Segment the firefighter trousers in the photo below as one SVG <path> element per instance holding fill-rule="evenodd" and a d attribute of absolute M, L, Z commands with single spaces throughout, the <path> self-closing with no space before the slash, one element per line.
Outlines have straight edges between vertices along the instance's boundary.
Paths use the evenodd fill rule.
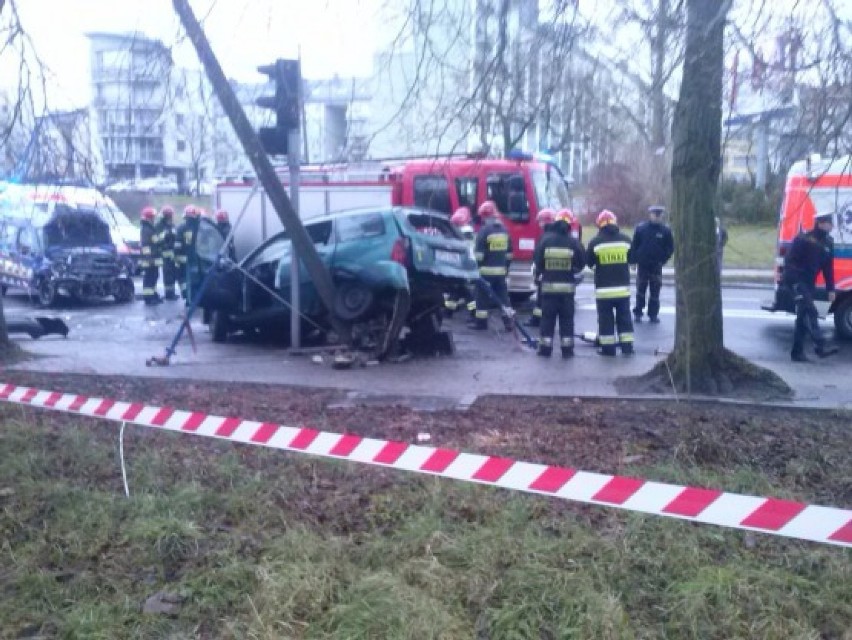
<path fill-rule="evenodd" d="M 803 355 L 805 337 L 809 336 L 813 342 L 817 353 L 825 348 L 825 339 L 819 327 L 818 320 L 818 311 L 814 303 L 812 287 L 802 284 L 797 284 L 793 287 L 795 299 L 796 316 L 792 351 L 792 355 L 796 356 Z"/>
<path fill-rule="evenodd" d="M 173 299 L 176 297 L 175 292 L 175 287 L 177 276 L 177 268 L 174 260 L 167 258 L 163 258 L 163 281 L 165 297 L 168 299 Z"/>
<path fill-rule="evenodd" d="M 620 343 L 623 353 L 632 353 L 634 340 L 633 325 L 630 310 L 630 300 L 629 296 L 617 298 L 601 298 L 596 300 L 598 320 L 598 340 L 602 355 L 614 355 L 617 347 Z"/>
<path fill-rule="evenodd" d="M 143 276 L 142 280 L 143 288 L 142 290 L 144 302 L 148 303 L 152 303 L 158 299 L 157 291 L 156 290 L 159 273 L 159 268 L 152 264 L 143 267 Z"/>
<path fill-rule="evenodd" d="M 648 298 L 647 311 L 648 318 L 657 318 L 660 307 L 660 293 L 662 286 L 662 265 L 639 265 L 637 269 L 636 290 L 636 299 L 633 311 L 634 315 L 641 318 L 646 305 L 646 290 L 650 294 Z"/>
<path fill-rule="evenodd" d="M 541 346 L 552 347 L 557 320 L 559 325 L 560 343 L 563 353 L 573 349 L 574 343 L 573 337 L 574 333 L 575 298 L 573 293 L 546 293 L 541 296 L 540 301 L 542 314 L 540 328 Z"/>
<path fill-rule="evenodd" d="M 490 286 L 490 295 L 487 286 L 483 283 L 478 283 L 476 287 L 476 305 L 475 318 L 477 328 L 486 329 L 490 309 L 497 308 L 502 312 L 502 307 L 509 307 L 508 289 L 505 276 L 483 276 L 482 280 Z"/>

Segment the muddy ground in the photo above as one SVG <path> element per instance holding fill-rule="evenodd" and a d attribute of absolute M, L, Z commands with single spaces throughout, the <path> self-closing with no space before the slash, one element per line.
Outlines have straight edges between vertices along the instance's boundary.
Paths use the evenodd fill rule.
<path fill-rule="evenodd" d="M 848 412 L 797 409 L 718 403 L 488 396 L 479 398 L 468 410 L 417 411 L 404 406 L 364 406 L 330 408 L 344 399 L 342 392 L 257 384 L 194 382 L 141 378 L 15 372 L 3 376 L 4 382 L 128 401 L 142 402 L 241 418 L 417 443 L 419 434 L 429 434 L 429 445 L 605 473 L 641 473 L 674 465 L 721 475 L 731 468 L 746 468 L 765 477 L 769 485 L 782 488 L 788 497 L 848 508 L 852 503 L 852 479 L 850 475 L 852 414 Z M 212 455 L 237 445 L 189 436 L 169 439 L 172 455 Z M 169 436 L 140 427 L 130 427 L 126 437 L 129 451 L 135 441 Z M 93 437 L 114 438 L 114 429 L 93 425 Z M 246 446 L 240 456 L 249 464 L 259 449 Z M 398 473 L 388 469 L 369 477 L 394 477 Z M 65 416 L 54 414 L 48 421 L 61 426 Z M 684 481 L 677 478 L 653 477 L 663 481 Z M 714 488 L 736 490 L 736 485 Z M 324 519 L 335 519 L 331 512 Z"/>

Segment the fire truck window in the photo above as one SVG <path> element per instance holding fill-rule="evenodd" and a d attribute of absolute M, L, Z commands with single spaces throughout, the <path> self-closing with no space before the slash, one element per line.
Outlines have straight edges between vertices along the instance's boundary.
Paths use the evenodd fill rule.
<path fill-rule="evenodd" d="M 421 207 L 443 212 L 443 213 L 451 214 L 451 203 L 448 180 L 444 176 L 430 175 L 414 176 L 414 206 Z"/>
<path fill-rule="evenodd" d="M 459 207 L 466 206 L 473 212 L 476 210 L 476 202 L 478 187 L 478 178 L 457 178 L 455 181 Z"/>
<path fill-rule="evenodd" d="M 487 199 L 494 201 L 499 211 L 511 220 L 518 222 L 525 222 L 529 220 L 529 202 L 527 197 L 523 175 L 519 173 L 501 173 L 497 174 L 489 174 L 487 182 Z"/>

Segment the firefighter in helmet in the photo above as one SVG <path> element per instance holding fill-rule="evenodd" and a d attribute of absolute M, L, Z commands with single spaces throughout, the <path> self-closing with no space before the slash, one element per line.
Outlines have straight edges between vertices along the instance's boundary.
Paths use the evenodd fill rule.
<path fill-rule="evenodd" d="M 506 281 L 512 257 L 511 239 L 494 202 L 489 200 L 482 203 L 477 212 L 483 224 L 475 237 L 475 254 L 481 278 L 477 287 L 475 320 L 472 328 L 479 330 L 487 329 L 489 310 L 498 305 L 502 311 L 509 308 L 508 290 Z M 503 317 L 504 326 L 508 330 L 512 330 L 512 320 L 504 312 Z"/>
<path fill-rule="evenodd" d="M 582 271 L 585 265 L 585 257 L 582 245 L 571 233 L 572 216 L 561 212 L 556 214 L 548 230 L 539 240 L 534 255 L 535 271 L 539 280 L 539 302 L 542 311 L 540 337 L 538 355 L 547 357 L 551 356 L 557 318 L 559 325 L 561 354 L 564 359 L 574 356 L 575 275 Z"/>
<path fill-rule="evenodd" d="M 458 290 L 445 294 L 445 311 L 447 316 L 451 317 L 454 312 L 460 309 L 467 308 L 473 314 L 475 307 L 474 295 L 472 289 L 465 288 L 462 292 Z M 469 207 L 463 206 L 457 209 L 450 218 L 451 223 L 456 227 L 464 238 L 471 243 L 472 247 L 475 235 L 472 225 L 472 217 Z"/>
<path fill-rule="evenodd" d="M 634 353 L 634 337 L 630 306 L 630 272 L 628 264 L 628 256 L 632 240 L 618 229 L 616 215 L 608 210 L 604 210 L 597 216 L 596 223 L 599 230 L 597 235 L 590 241 L 587 250 L 587 264 L 594 272 L 594 282 L 598 321 L 598 331 L 599 355 L 616 356 L 616 348 L 620 343 L 623 354 L 629 355 Z"/>
<path fill-rule="evenodd" d="M 162 269 L 165 300 L 177 300 L 175 289 L 177 270 L 175 259 L 175 243 L 176 239 L 174 223 L 174 210 L 172 206 L 166 205 L 161 208 L 160 217 L 156 227 L 162 260 Z"/>
<path fill-rule="evenodd" d="M 218 209 L 215 214 L 215 220 L 217 229 L 222 236 L 224 240 L 228 240 L 229 244 L 227 250 L 228 257 L 233 261 L 236 259 L 235 248 L 233 242 L 233 238 L 230 238 L 232 230 L 232 226 L 229 220 L 229 216 L 227 211 L 223 209 Z"/>
<path fill-rule="evenodd" d="M 536 304 L 532 312 L 531 317 L 527 323 L 527 326 L 534 327 L 539 327 L 541 322 L 542 313 L 541 304 L 541 286 L 540 282 L 541 274 L 536 272 L 534 277 L 536 284 Z M 552 208 L 542 208 L 536 216 L 536 221 L 541 231 L 541 235 L 538 242 L 540 243 L 554 221 L 556 215 Z"/>
<path fill-rule="evenodd" d="M 582 226 L 577 216 L 568 208 L 564 208 L 559 211 L 557 215 L 566 215 L 571 219 L 570 226 L 572 236 L 582 243 Z"/>
<path fill-rule="evenodd" d="M 153 207 L 147 206 L 142 209 L 140 216 L 140 229 L 141 251 L 140 266 L 143 271 L 143 298 L 146 305 L 156 305 L 162 302 L 157 293 L 157 286 L 159 270 L 157 261 L 161 259 L 159 255 L 159 246 L 157 234 L 154 224 L 156 212 Z"/>
<path fill-rule="evenodd" d="M 190 204 L 185 207 L 183 213 L 183 222 L 176 228 L 175 251 L 175 259 L 179 284 L 182 296 L 188 304 L 191 300 L 200 279 L 199 268 L 195 244 L 198 228 L 200 223 L 199 212 L 195 206 Z"/>

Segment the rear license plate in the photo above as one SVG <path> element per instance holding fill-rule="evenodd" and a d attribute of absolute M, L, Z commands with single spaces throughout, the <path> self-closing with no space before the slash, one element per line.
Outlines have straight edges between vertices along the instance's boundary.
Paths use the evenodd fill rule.
<path fill-rule="evenodd" d="M 461 265 L 461 255 L 458 253 L 447 251 L 439 250 L 435 250 L 435 257 L 436 261 L 450 264 L 455 265 Z"/>

